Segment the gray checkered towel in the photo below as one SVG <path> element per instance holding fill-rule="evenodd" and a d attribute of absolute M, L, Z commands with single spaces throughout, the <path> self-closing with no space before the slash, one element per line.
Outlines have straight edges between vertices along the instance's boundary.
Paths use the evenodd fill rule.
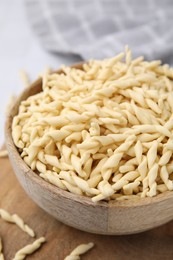
<path fill-rule="evenodd" d="M 52 52 L 65 53 L 71 53 L 80 55 L 83 59 L 98 58 L 102 58 L 112 56 L 116 53 L 121 51 L 127 43 L 132 50 L 135 56 L 143 55 L 148 59 L 161 59 L 165 62 L 173 64 L 173 0 L 145 0 L 141 1 L 137 0 L 25 0 L 26 11 L 33 29 L 40 39 L 41 44 L 48 50 Z"/>

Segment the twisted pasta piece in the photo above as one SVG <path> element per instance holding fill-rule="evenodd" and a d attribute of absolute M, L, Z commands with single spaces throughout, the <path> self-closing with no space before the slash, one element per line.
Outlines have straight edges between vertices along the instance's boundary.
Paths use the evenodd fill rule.
<path fill-rule="evenodd" d="M 157 156 L 157 152 L 158 146 L 157 141 L 153 141 L 151 148 L 148 150 L 147 156 L 148 164 L 148 168 L 151 169 L 155 161 Z"/>
<path fill-rule="evenodd" d="M 0 157 L 3 157 L 1 158 L 6 157 L 8 156 L 8 151 L 6 150 L 1 150 L 0 153 Z"/>
<path fill-rule="evenodd" d="M 16 224 L 19 228 L 28 234 L 29 236 L 34 237 L 35 235 L 34 231 L 27 225 L 24 222 L 17 214 L 10 215 L 6 210 L 0 208 L 0 215 L 2 219 L 8 222 Z"/>
<path fill-rule="evenodd" d="M 40 238 L 36 240 L 31 244 L 28 245 L 24 247 L 18 251 L 16 253 L 13 259 L 14 260 L 22 260 L 26 258 L 26 256 L 31 254 L 36 251 L 36 250 L 40 248 L 41 244 L 45 242 L 46 241 L 44 237 L 40 237 Z"/>
<path fill-rule="evenodd" d="M 16 100 L 16 96 L 14 95 L 15 94 L 11 95 L 8 102 L 6 106 L 5 113 L 7 116 L 9 112 L 12 107 L 12 106 Z"/>
<path fill-rule="evenodd" d="M 4 256 L 2 251 L 3 249 L 2 244 L 2 240 L 0 236 L 0 260 L 4 260 Z"/>
<path fill-rule="evenodd" d="M 94 243 L 91 242 L 87 244 L 82 244 L 78 246 L 66 257 L 65 258 L 64 260 L 80 260 L 80 255 L 83 254 L 84 254 L 92 248 L 93 248 L 94 244 Z"/>
<path fill-rule="evenodd" d="M 20 72 L 20 77 L 22 81 L 25 88 L 27 88 L 30 84 L 30 80 L 28 74 L 27 75 L 26 71 L 22 70 Z"/>

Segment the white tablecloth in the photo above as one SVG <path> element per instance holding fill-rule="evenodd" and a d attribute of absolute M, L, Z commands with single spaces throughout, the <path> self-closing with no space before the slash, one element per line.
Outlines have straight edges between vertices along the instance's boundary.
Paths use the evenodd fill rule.
<path fill-rule="evenodd" d="M 0 91 L 0 144 L 2 144 L 4 140 L 4 122 L 5 118 L 4 114 L 5 108 L 10 96 L 13 94 L 18 94 L 22 91 L 23 87 L 19 74 L 19 71 L 22 69 L 26 70 L 31 77 L 32 80 L 34 80 L 40 72 L 44 71 L 47 66 L 54 68 L 58 68 L 62 64 L 69 64 L 77 61 L 76 58 L 67 56 L 66 57 L 60 56 L 55 55 L 47 53 L 42 49 L 37 40 L 30 29 L 30 27 L 26 18 L 25 11 L 22 0 L 1 0 L 0 3 Z"/>

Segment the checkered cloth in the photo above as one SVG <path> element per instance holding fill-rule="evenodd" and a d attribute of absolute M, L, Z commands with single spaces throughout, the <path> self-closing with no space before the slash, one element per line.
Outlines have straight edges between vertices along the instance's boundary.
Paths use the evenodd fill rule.
<path fill-rule="evenodd" d="M 173 64 L 173 0 L 147 0 L 143 1 L 135 0 L 25 0 L 25 5 L 28 19 L 34 31 L 39 38 L 41 43 L 48 51 L 69 54 L 79 54 L 83 59 L 98 58 L 102 58 L 112 56 L 123 50 L 124 45 L 128 44 L 135 56 L 144 55 L 146 59 L 161 59 L 165 62 Z"/>

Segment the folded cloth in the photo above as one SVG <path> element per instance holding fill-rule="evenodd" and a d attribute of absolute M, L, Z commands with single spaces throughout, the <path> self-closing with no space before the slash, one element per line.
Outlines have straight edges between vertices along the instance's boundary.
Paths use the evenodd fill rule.
<path fill-rule="evenodd" d="M 135 56 L 144 55 L 146 59 L 161 59 L 169 64 L 173 64 L 173 11 L 173 0 L 147 0 L 143 1 L 135 0 L 25 0 L 26 12 L 30 23 L 35 33 L 39 38 L 41 43 L 48 51 L 69 54 L 79 54 L 83 59 L 102 58 L 112 56 L 123 50 L 124 45 L 128 44 Z"/>

